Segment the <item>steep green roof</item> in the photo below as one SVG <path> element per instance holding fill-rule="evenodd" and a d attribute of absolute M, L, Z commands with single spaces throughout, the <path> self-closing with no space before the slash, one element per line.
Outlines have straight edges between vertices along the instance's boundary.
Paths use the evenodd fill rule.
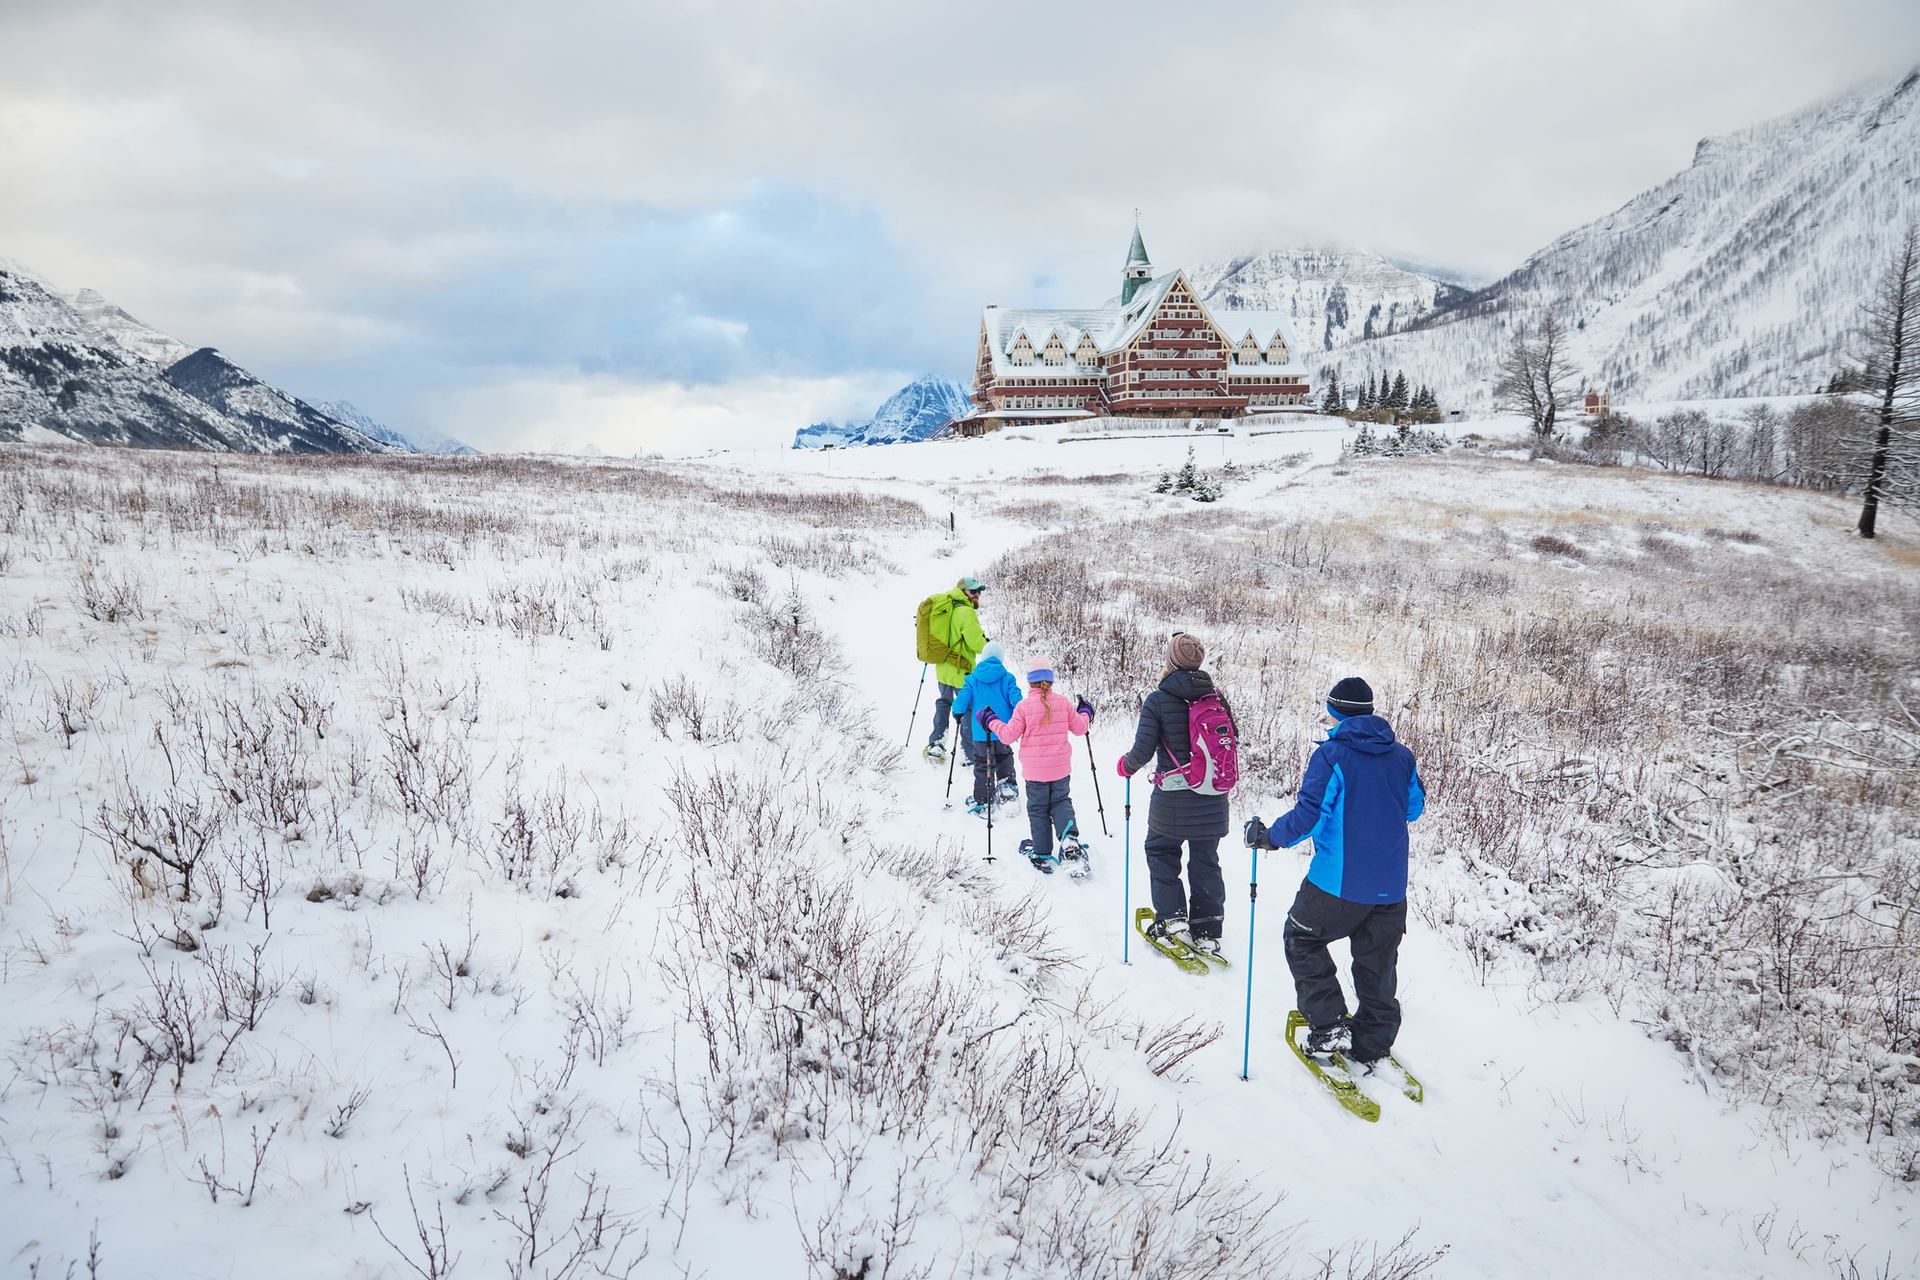
<path fill-rule="evenodd" d="M 1137 265 L 1146 266 L 1150 264 L 1138 224 L 1136 222 L 1125 266 L 1131 267 Z"/>

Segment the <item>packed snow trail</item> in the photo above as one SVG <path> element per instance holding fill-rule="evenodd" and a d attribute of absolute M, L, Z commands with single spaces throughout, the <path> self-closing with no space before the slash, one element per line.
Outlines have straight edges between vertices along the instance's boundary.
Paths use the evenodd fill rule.
<path fill-rule="evenodd" d="M 1225 952 L 1242 960 L 1205 978 L 1180 971 L 1134 942 L 1132 964 L 1122 966 L 1121 803 L 1108 787 L 1110 839 L 1100 839 L 1085 749 L 1076 754 L 1073 796 L 1094 862 L 1090 881 L 1038 876 L 995 825 L 996 861 L 986 870 L 1002 893 L 1044 898 L 1057 936 L 1129 1015 L 1151 1023 L 1190 1014 L 1225 1031 L 1167 1079 L 1136 1071 L 1124 1084 L 1125 1104 L 1180 1116 L 1188 1159 L 1238 1165 L 1266 1189 L 1283 1189 L 1304 1249 L 1394 1241 L 1411 1230 L 1424 1248 L 1451 1247 L 1439 1274 L 1503 1276 L 1826 1275 L 1823 1233 L 1833 1232 L 1870 1275 L 1892 1249 L 1882 1197 L 1898 1194 L 1855 1152 L 1789 1142 L 1758 1108 L 1726 1107 L 1678 1055 L 1594 1002 L 1542 1005 L 1497 968 L 1483 985 L 1462 956 L 1413 918 L 1401 952 L 1400 991 L 1405 1021 L 1397 1047 L 1416 1060 L 1431 1094 L 1420 1105 L 1383 1085 L 1377 1125 L 1346 1113 L 1292 1061 L 1284 1025 L 1293 1005 L 1280 934 L 1310 847 L 1270 854 L 1264 870 L 1269 906 L 1257 919 L 1250 1080 L 1239 1079 L 1249 860 L 1235 833 L 1221 842 L 1228 889 Z M 920 599 L 970 572 L 987 578 L 982 627 L 994 637 L 993 560 L 1038 534 L 994 515 L 995 479 L 948 478 L 941 495 L 897 476 L 896 466 L 926 467 L 957 446 L 920 446 L 910 458 L 883 449 L 853 463 L 888 478 L 870 486 L 917 500 L 939 515 L 951 494 L 957 532 L 892 549 L 900 575 L 843 591 L 824 613 L 876 701 L 881 729 L 896 735 L 913 708 L 912 616 Z M 985 855 L 984 824 L 944 805 L 945 770 L 929 770 L 918 755 L 931 724 L 930 700 L 922 704 L 887 816 L 909 832 L 939 834 Z M 1234 505 L 1284 513 L 1330 479 L 1326 468 L 1267 476 L 1228 497 Z M 1092 757 L 1106 770 L 1131 739 L 1138 706 L 1099 706 Z M 1131 911 L 1148 903 L 1142 843 L 1148 794 L 1135 788 Z M 1152 554 L 1120 521 L 1089 531 L 1084 545 L 1134 557 Z M 1233 832 L 1250 813 L 1279 814 L 1280 799 L 1235 793 Z M 1028 467 L 1113 466 L 1113 459 L 1063 459 L 1036 442 Z M 1318 462 L 1337 456 L 1338 432 L 1302 433 Z M 1425 848 L 1416 824 L 1412 872 L 1418 896 Z M 1181 441 L 1166 441 L 1154 461 L 1177 467 Z M 1912 1243 L 1892 1254 L 1895 1274 L 1915 1262 Z M 1345 943 L 1335 948 L 1348 993 Z M 1010 824 L 1024 832 L 1025 812 L 1016 805 Z M 1159 671 L 1137 673 L 1143 695 Z M 1231 696 L 1233 671 L 1214 671 Z"/>

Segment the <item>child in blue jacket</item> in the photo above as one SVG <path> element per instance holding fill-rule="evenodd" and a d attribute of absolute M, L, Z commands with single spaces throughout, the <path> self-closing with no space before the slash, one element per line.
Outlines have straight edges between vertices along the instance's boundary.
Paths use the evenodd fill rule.
<path fill-rule="evenodd" d="M 1373 691 L 1363 679 L 1348 676 L 1333 687 L 1325 705 L 1335 723 L 1310 760 L 1293 809 L 1268 827 L 1256 816 L 1245 826 L 1246 843 L 1257 848 L 1289 847 L 1311 837 L 1315 854 L 1284 925 L 1284 951 L 1295 983 L 1297 1006 L 1311 1027 L 1305 1050 L 1320 1056 L 1343 1051 L 1367 1068 L 1390 1053 L 1402 1019 L 1396 995 L 1398 947 L 1405 931 L 1409 824 L 1422 816 L 1425 798 L 1411 750 L 1396 740 L 1388 721 L 1373 713 Z M 1350 941 L 1357 1013 L 1350 1021 L 1329 944 L 1344 937 Z"/>
<path fill-rule="evenodd" d="M 972 759 L 975 777 L 973 799 L 968 808 L 969 813 L 982 814 L 994 798 L 997 779 L 1003 801 L 1017 797 L 1012 747 L 993 738 L 980 725 L 979 711 L 991 709 L 996 720 L 1008 720 L 1024 694 L 1019 682 L 1005 667 L 1003 650 L 997 641 L 989 641 L 981 651 L 980 658 L 952 702 L 952 714 L 956 723 L 968 726 L 973 744 Z"/>

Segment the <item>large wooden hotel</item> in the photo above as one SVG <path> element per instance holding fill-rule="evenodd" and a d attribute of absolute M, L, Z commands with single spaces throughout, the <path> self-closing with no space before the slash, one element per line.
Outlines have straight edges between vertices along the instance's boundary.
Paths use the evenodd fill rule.
<path fill-rule="evenodd" d="M 986 306 L 980 328 L 973 412 L 958 425 L 968 434 L 1001 426 L 1103 416 L 1229 419 L 1260 413 L 1296 411 L 1310 403 L 1305 371 L 1296 364 L 1286 317 L 1282 313 L 1207 309 L 1179 270 L 1156 277 L 1136 225 L 1116 305 L 1092 309 L 1008 309 Z"/>

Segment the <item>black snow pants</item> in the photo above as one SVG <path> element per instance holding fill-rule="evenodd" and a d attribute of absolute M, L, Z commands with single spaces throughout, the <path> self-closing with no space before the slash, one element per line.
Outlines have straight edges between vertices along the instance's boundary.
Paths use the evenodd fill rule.
<path fill-rule="evenodd" d="M 1043 856 L 1053 855 L 1056 831 L 1064 836 L 1069 826 L 1075 823 L 1075 815 L 1070 795 L 1070 778 L 1046 782 L 1036 782 L 1030 779 L 1026 783 L 1026 803 L 1034 851 Z"/>
<path fill-rule="evenodd" d="M 934 722 L 928 742 L 929 746 L 941 744 L 946 736 L 950 722 L 952 704 L 960 691 L 959 687 L 937 682 L 938 695 L 934 707 Z M 962 759 L 972 765 L 975 761 L 976 744 L 972 741 L 971 724 L 958 726 L 958 746 Z"/>
<path fill-rule="evenodd" d="M 973 797 L 978 804 L 985 804 L 993 799 L 998 783 L 1016 780 L 1012 748 L 996 741 L 972 743 L 974 780 Z"/>
<path fill-rule="evenodd" d="M 1160 918 L 1187 917 L 1190 933 L 1197 938 L 1220 938 L 1224 913 L 1225 887 L 1218 856 L 1219 838 L 1190 837 L 1183 841 L 1176 836 L 1150 831 L 1143 844 L 1150 875 L 1152 904 Z M 1192 888 L 1190 905 L 1182 880 L 1182 844 L 1186 845 L 1186 872 Z"/>
<path fill-rule="evenodd" d="M 1345 1017 L 1347 1010 L 1336 967 L 1328 951 L 1329 944 L 1343 938 L 1350 940 L 1354 986 L 1358 1010 L 1351 1023 L 1353 1058 L 1371 1062 L 1390 1053 L 1402 1021 L 1397 995 L 1397 950 L 1405 933 L 1407 903 L 1371 904 L 1343 900 L 1304 880 L 1288 914 L 1283 934 L 1285 954 L 1295 983 L 1297 1007 L 1313 1028 L 1323 1028 Z"/>

